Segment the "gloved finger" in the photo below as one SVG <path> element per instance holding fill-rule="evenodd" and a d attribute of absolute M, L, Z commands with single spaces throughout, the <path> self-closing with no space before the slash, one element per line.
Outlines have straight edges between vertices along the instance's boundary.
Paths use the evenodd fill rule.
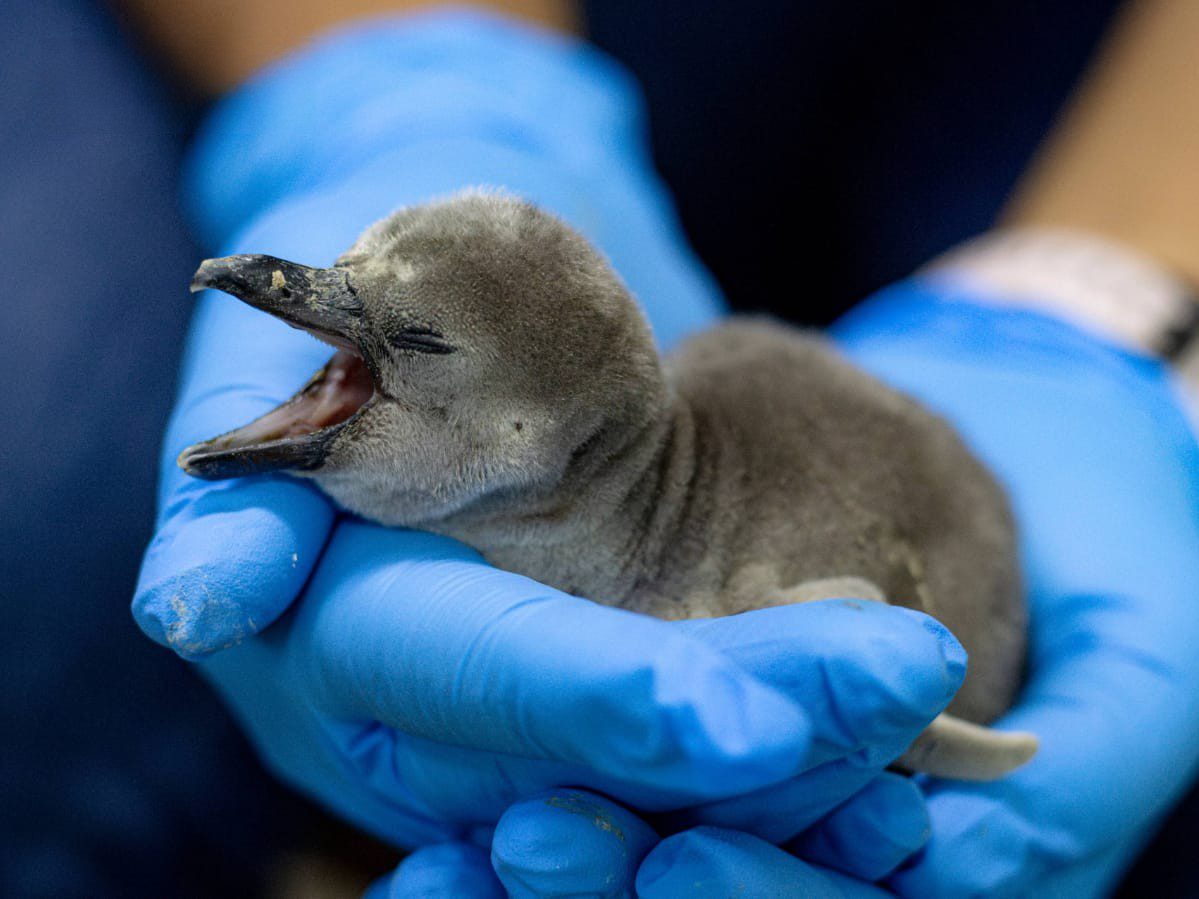
<path fill-rule="evenodd" d="M 838 806 L 858 793 L 880 772 L 843 758 L 817 766 L 781 783 L 716 801 L 692 805 L 658 816 L 657 823 L 665 831 L 678 831 L 701 825 L 708 825 L 744 831 L 776 844 L 783 844 L 814 825 Z"/>
<path fill-rule="evenodd" d="M 766 788 L 683 809 L 664 819 L 671 830 L 706 824 L 746 831 L 778 844 L 794 838 L 866 786 L 903 751 L 952 698 L 965 674 L 965 653 L 945 627 L 921 613 L 871 602 L 831 600 L 755 611 L 720 619 L 676 623 L 676 627 L 719 650 L 757 678 L 789 695 L 807 712 L 813 728 L 813 751 L 807 762 L 811 767 L 789 780 Z"/>
<path fill-rule="evenodd" d="M 443 843 L 422 848 L 409 855 L 392 874 L 376 881 L 368 890 L 363 899 L 445 899 L 451 897 L 466 899 L 506 899 L 506 894 L 492 869 L 485 851 L 477 846 L 464 843 Z"/>
<path fill-rule="evenodd" d="M 786 847 L 806 861 L 840 871 L 866 881 L 877 881 L 888 875 L 924 846 L 930 837 L 930 819 L 920 788 L 910 778 L 885 771 L 868 784 L 864 789 Z"/>
<path fill-rule="evenodd" d="M 659 841 L 650 826 L 616 803 L 594 794 L 575 790 L 559 790 L 515 804 L 499 821 L 492 850 L 492 862 L 511 897 L 572 896 L 629 897 L 642 857 Z M 870 882 L 884 877 L 924 845 L 929 835 L 929 819 L 918 787 L 909 779 L 886 772 L 788 848 L 805 861 L 825 866 Z"/>
<path fill-rule="evenodd" d="M 966 653 L 954 636 L 934 618 L 905 608 L 851 598 L 820 601 L 763 609 L 721 618 L 676 622 L 676 628 L 721 652 L 755 677 L 791 697 L 807 711 L 813 727 L 812 765 L 847 756 L 866 767 L 880 769 L 894 760 L 950 701 L 966 676 Z"/>
<path fill-rule="evenodd" d="M 802 709 L 725 658 L 660 621 L 583 601 L 487 565 L 477 553 L 450 539 L 347 522 L 337 529 L 287 635 L 289 666 L 316 707 L 343 721 L 374 721 L 437 742 L 529 757 L 578 763 L 602 773 L 709 798 L 732 794 L 784 779 L 798 769 L 808 753 L 810 726 Z"/>
<path fill-rule="evenodd" d="M 187 659 L 196 659 L 238 643 L 272 623 L 300 594 L 332 526 L 333 512 L 327 501 L 306 485 L 277 478 L 255 478 L 182 490 L 175 496 L 145 555 L 132 607 L 137 624 L 151 638 Z"/>
<path fill-rule="evenodd" d="M 874 885 L 808 864 L 768 842 L 740 832 L 711 827 L 700 827 L 665 839 L 645 858 L 636 881 L 636 895 L 642 899 L 673 899 L 680 896 L 717 899 L 733 896 L 743 899 L 872 899 L 880 899 L 888 894 Z"/>
<path fill-rule="evenodd" d="M 526 899 L 587 896 L 596 899 L 622 899 L 633 896 L 633 885 L 641 860 L 659 840 L 652 828 L 627 809 L 594 793 L 579 790 L 559 789 L 515 803 L 499 820 L 492 843 L 491 858 L 494 869 L 512 899 Z"/>
<path fill-rule="evenodd" d="M 697 785 L 684 783 L 670 791 L 660 783 L 647 783 L 643 772 L 632 770 L 604 773 L 588 768 L 511 755 L 499 755 L 419 739 L 352 720 L 337 727 L 326 725 L 326 736 L 344 748 L 345 756 L 361 765 L 360 776 L 382 797 L 422 784 L 422 802 L 449 820 L 469 819 L 471 814 L 500 814 L 515 798 L 565 783 L 588 786 L 642 809 L 674 809 L 694 803 Z M 803 832 L 879 775 L 879 768 L 900 751 L 901 738 L 889 754 L 881 754 L 874 766 L 863 762 L 864 751 L 816 767 L 795 778 L 727 799 L 690 808 L 657 819 L 673 831 L 705 822 L 743 829 L 777 843 Z M 765 635 L 795 631 L 818 641 L 822 626 L 828 629 L 829 644 L 836 645 L 839 632 L 852 631 L 856 613 L 851 608 L 830 616 L 816 604 L 765 616 L 758 630 Z M 896 617 L 899 623 L 891 629 L 905 647 L 937 642 L 918 624 L 920 617 L 896 610 L 894 617 L 883 610 L 879 620 Z M 812 660 L 789 651 L 784 640 L 779 643 L 785 662 L 808 674 L 808 679 L 821 684 L 827 682 Z M 918 683 L 921 675 L 900 665 L 892 673 Z M 922 817 L 919 795 L 908 796 L 917 805 L 908 818 Z M 753 640 L 747 631 L 738 641 L 748 647 Z M 792 620 L 784 627 L 767 626 L 780 619 Z M 836 713 L 843 722 L 852 717 L 848 710 Z M 258 676 L 243 674 L 240 680 L 259 680 Z M 914 626 L 914 633 L 905 633 L 904 624 Z M 773 654 L 765 654 L 764 661 L 775 662 Z M 761 669 L 770 674 L 770 664 Z"/>

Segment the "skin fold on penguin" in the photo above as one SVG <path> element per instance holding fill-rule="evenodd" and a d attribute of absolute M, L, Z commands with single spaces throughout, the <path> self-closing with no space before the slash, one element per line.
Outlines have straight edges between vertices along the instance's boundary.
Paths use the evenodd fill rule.
<path fill-rule="evenodd" d="M 1027 624 L 1012 515 L 1001 488 L 945 421 L 845 361 L 824 337 L 774 322 L 733 318 L 691 339 L 663 361 L 637 303 L 602 256 L 578 232 L 530 204 L 500 193 L 470 191 L 439 202 L 401 209 L 368 229 L 330 269 L 313 268 L 259 254 L 205 260 L 191 286 L 222 290 L 337 347 L 328 364 L 288 402 L 241 428 L 184 450 L 178 464 L 191 475 L 212 480 L 282 470 L 312 480 L 342 508 L 377 523 L 435 531 L 475 547 L 493 564 L 588 599 L 667 619 L 728 615 L 769 606 L 836 597 L 884 601 L 923 611 L 947 626 L 967 649 L 970 665 L 962 690 L 897 763 L 907 770 L 960 779 L 995 780 L 1027 761 L 1037 749 L 1035 736 L 985 727 L 1009 707 L 1022 679 Z"/>

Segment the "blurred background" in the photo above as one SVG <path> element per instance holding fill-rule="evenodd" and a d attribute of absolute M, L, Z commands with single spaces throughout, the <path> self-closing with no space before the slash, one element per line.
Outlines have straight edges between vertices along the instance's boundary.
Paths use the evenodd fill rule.
<path fill-rule="evenodd" d="M 4 291 L 0 359 L 7 388 L 0 397 L 0 600 L 4 616 L 0 639 L 0 894 L 7 897 L 299 895 L 283 873 L 355 847 L 367 869 L 390 863 L 265 776 L 224 711 L 185 664 L 141 636 L 127 605 L 153 517 L 156 458 L 189 309 L 186 286 L 202 255 L 179 211 L 178 169 L 189 135 L 206 109 L 201 95 L 148 51 L 118 9 L 92 0 L 5 0 L 0 6 L 0 269 Z M 1002 0 L 832 3 L 801 0 L 599 0 L 586 4 L 585 32 L 635 73 L 646 93 L 656 162 L 675 195 L 688 235 L 736 308 L 772 311 L 798 322 L 824 324 L 875 289 L 988 226 L 1072 88 L 1118 4 L 1110 0 Z M 1124 887 L 1127 896 L 1154 895 L 1187 835 L 1174 828 Z M 792 300 L 799 277 L 806 286 L 801 305 Z"/>

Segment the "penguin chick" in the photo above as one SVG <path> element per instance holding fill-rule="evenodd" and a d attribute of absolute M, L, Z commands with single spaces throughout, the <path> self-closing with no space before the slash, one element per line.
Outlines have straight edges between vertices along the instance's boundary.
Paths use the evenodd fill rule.
<path fill-rule="evenodd" d="M 315 269 L 260 254 L 206 260 L 191 287 L 221 289 L 337 347 L 335 355 L 294 398 L 248 425 L 183 451 L 178 462 L 189 474 L 213 480 L 281 469 L 313 480 L 343 508 L 382 524 L 419 528 L 454 537 L 480 550 L 492 564 L 597 601 L 668 619 L 710 616 L 834 596 L 877 599 L 921 610 L 948 626 L 970 653 L 970 672 L 952 705 L 900 760 L 909 769 L 964 779 L 995 779 L 1035 753 L 1035 737 L 981 728 L 1009 707 L 1021 679 L 1026 625 L 1011 516 L 1001 489 L 942 419 L 845 362 L 824 339 L 773 322 L 733 319 L 694 338 L 663 363 L 637 304 L 602 257 L 577 232 L 532 205 L 503 195 L 469 192 L 438 203 L 402 209 L 368 229 L 331 269 Z"/>

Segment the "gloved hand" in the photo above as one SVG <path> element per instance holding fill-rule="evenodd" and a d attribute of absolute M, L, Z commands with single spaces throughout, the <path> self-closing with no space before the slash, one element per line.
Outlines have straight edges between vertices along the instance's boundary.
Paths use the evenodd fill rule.
<path fill-rule="evenodd" d="M 915 633 L 890 631 L 900 610 L 872 603 L 828 602 L 761 610 L 723 619 L 683 622 L 678 626 L 789 695 L 806 697 L 805 708 L 823 707 L 822 696 L 842 697 L 816 720 L 824 723 L 813 758 L 826 760 L 793 779 L 754 792 L 649 818 L 653 825 L 608 797 L 575 788 L 524 798 L 504 812 L 488 844 L 483 833 L 474 841 L 431 847 L 408 858 L 392 877 L 376 886 L 371 899 L 425 895 L 541 897 L 655 897 L 762 897 L 815 896 L 878 897 L 884 893 L 870 883 L 888 875 L 925 844 L 930 827 L 915 780 L 881 771 L 916 734 L 895 717 L 894 709 L 929 707 L 926 700 L 891 692 L 906 679 L 896 677 L 886 696 L 877 693 L 890 660 L 902 659 Z M 869 677 L 846 679 L 837 636 L 856 649 Z"/>
<path fill-rule="evenodd" d="M 966 784 L 922 779 L 931 817 L 932 836 L 923 852 L 886 881 L 888 889 L 912 897 L 1100 895 L 1110 888 L 1166 808 L 1194 778 L 1199 757 L 1199 653 L 1199 610 L 1192 595 L 1199 580 L 1199 446 L 1184 415 L 1177 386 L 1162 363 L 1125 352 L 1037 313 L 1000 309 L 943 280 L 910 281 L 884 292 L 839 323 L 834 336 L 855 361 L 927 403 L 953 421 L 1009 488 L 1019 523 L 1031 606 L 1030 682 L 1003 725 L 1039 734 L 1042 748 L 1030 764 L 996 784 Z M 551 802 L 530 800 L 506 812 L 495 833 L 491 862 L 513 896 L 605 895 L 700 896 L 879 895 L 871 884 L 901 860 L 894 834 L 865 827 L 852 809 L 872 793 L 901 795 L 886 775 L 789 846 L 793 856 L 744 832 L 700 828 L 662 840 L 629 812 L 598 796 L 586 799 L 598 810 L 588 823 Z M 402 896 L 409 869 L 400 867 L 393 896 Z M 807 863 L 826 865 L 857 876 L 853 882 Z M 617 821 L 625 840 L 613 839 L 603 820 Z"/>
<path fill-rule="evenodd" d="M 344 522 L 334 534 L 312 582 L 293 612 L 261 636 L 210 657 L 202 665 L 269 764 L 285 779 L 378 836 L 408 848 L 453 839 L 486 844 L 492 824 L 515 801 L 562 784 L 584 785 L 642 809 L 667 810 L 709 801 L 686 820 L 708 820 L 707 808 L 735 826 L 779 839 L 806 829 L 869 783 L 953 697 L 964 673 L 964 653 L 942 628 L 917 612 L 837 599 L 709 622 L 718 638 L 701 638 L 676 625 L 592 604 L 492 568 L 460 543 L 430 535 Z M 915 789 L 877 793 L 867 789 L 851 801 L 857 828 L 896 835 L 897 862 L 919 847 L 928 831 L 923 799 Z"/>
<path fill-rule="evenodd" d="M 866 784 L 946 703 L 962 678 L 960 647 L 937 624 L 905 610 L 832 604 L 777 610 L 691 629 L 600 607 L 494 569 L 453 541 L 342 521 L 311 486 L 285 477 L 209 483 L 187 479 L 173 464 L 179 448 L 248 420 L 293 393 L 329 350 L 227 297 L 205 296 L 188 341 L 181 395 L 165 444 L 158 529 L 145 561 L 133 610 L 145 632 L 201 665 L 279 774 L 372 832 L 407 847 L 451 839 L 487 840 L 490 826 L 515 799 L 564 783 L 589 785 L 643 808 L 662 809 L 744 793 L 812 769 L 783 789 L 692 812 L 749 828 L 760 818 L 774 836 L 803 829 Z M 618 72 L 594 54 L 488 20 L 452 14 L 402 26 L 371 24 L 301 55 L 229 99 L 210 123 L 194 159 L 192 200 L 202 229 L 223 252 L 256 251 L 324 266 L 367 224 L 396 207 L 478 182 L 504 185 L 560 213 L 604 248 L 647 308 L 663 344 L 709 321 L 721 308 L 716 293 L 686 251 L 640 145 L 636 106 Z M 910 793 L 902 803 L 859 804 L 862 816 L 924 820 L 920 797 Z"/>
<path fill-rule="evenodd" d="M 947 416 L 990 465 L 1010 492 L 1019 525 L 1031 612 L 1030 680 L 1006 725 L 1040 735 L 1040 751 L 1029 766 L 993 784 L 930 783 L 927 787 L 934 836 L 918 861 L 891 881 L 900 894 L 916 896 L 1087 896 L 1105 891 L 1149 834 L 1154 823 L 1195 775 L 1199 757 L 1199 719 L 1193 700 L 1199 693 L 1199 609 L 1194 594 L 1199 578 L 1199 445 L 1183 411 L 1182 396 L 1162 362 L 1125 352 L 1060 321 L 1029 312 L 978 304 L 982 298 L 943 279 L 904 282 L 856 310 L 835 331 L 838 340 L 853 360 Z"/>
<path fill-rule="evenodd" d="M 1199 756 L 1199 719 L 1192 699 L 1199 693 L 1199 610 L 1192 595 L 1199 578 L 1199 450 L 1169 373 L 1161 363 L 1121 351 L 1064 323 L 1031 312 L 1000 309 L 944 281 L 911 281 L 886 291 L 841 322 L 835 336 L 852 359 L 946 415 L 994 469 L 1011 493 L 1019 524 L 1031 606 L 1030 680 L 1005 725 L 1039 734 L 1041 751 L 1027 767 L 994 784 L 926 782 L 933 835 L 921 855 L 887 882 L 899 894 L 923 897 L 1097 895 L 1108 889 L 1163 812 L 1195 775 Z M 685 851 L 667 850 L 668 874 L 727 885 L 735 875 L 764 887 L 756 895 L 780 895 L 786 880 L 812 871 L 759 844 L 748 854 L 743 837 L 689 838 Z M 607 871 L 628 888 L 635 877 L 661 881 L 658 869 L 670 839 L 648 856 L 639 876 L 627 863 Z M 854 842 L 871 837 L 826 826 L 825 835 L 796 847 L 808 858 L 824 861 L 838 831 Z M 547 871 L 577 864 L 572 848 L 543 837 L 558 853 L 540 863 Z M 554 824 L 541 814 L 541 831 L 555 833 Z M 503 864 L 528 876 L 507 854 Z"/>

